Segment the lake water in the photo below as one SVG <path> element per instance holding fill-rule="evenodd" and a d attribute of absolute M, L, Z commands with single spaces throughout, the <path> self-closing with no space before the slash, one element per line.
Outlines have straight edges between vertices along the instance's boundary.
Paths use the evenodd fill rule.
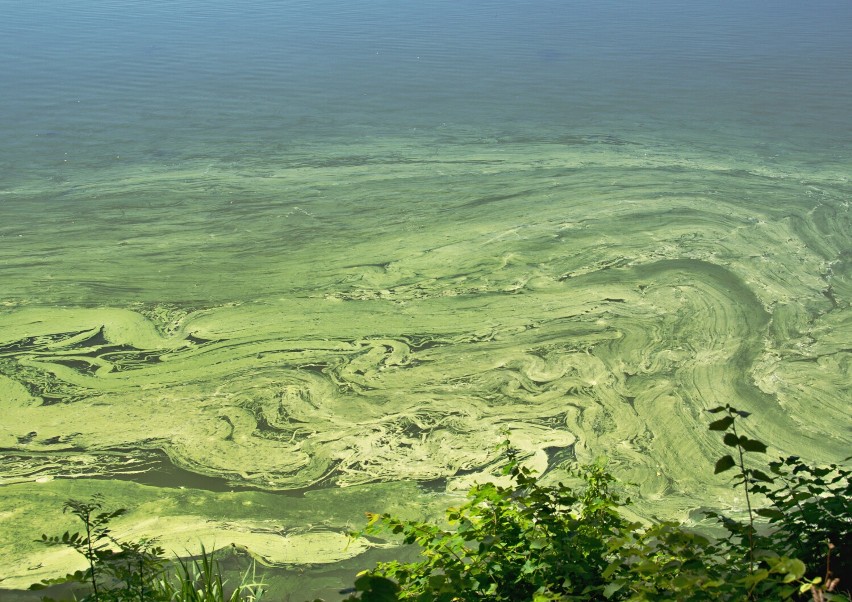
<path fill-rule="evenodd" d="M 71 526 L 62 501 L 103 491 L 112 506 L 132 509 L 116 527 L 126 537 L 158 535 L 176 552 L 235 543 L 281 569 L 272 577 L 279 592 L 331 598 L 361 568 L 396 551 L 345 542 L 366 511 L 390 511 L 410 517 L 436 516 L 472 483 L 494 473 L 502 461 L 496 446 L 506 429 L 531 466 L 556 477 L 563 462 L 607 456 L 616 475 L 634 485 L 635 513 L 693 520 L 704 507 L 742 509 L 743 500 L 711 468 L 723 449 L 703 410 L 726 402 L 755 413 L 743 427 L 771 444 L 770 454 L 796 453 L 814 461 L 839 461 L 848 455 L 852 278 L 852 4 L 841 0 L 690 3 L 667 1 L 294 1 L 0 0 L 0 499 L 0 586 L 16 589 L 78 567 L 78 557 L 28 542 L 41 533 L 60 533 Z"/>

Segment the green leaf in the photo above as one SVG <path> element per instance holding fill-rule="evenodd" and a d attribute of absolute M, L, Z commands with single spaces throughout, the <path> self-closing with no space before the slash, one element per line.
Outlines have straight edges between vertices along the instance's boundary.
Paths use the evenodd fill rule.
<path fill-rule="evenodd" d="M 775 561 L 770 561 L 772 572 L 783 574 L 782 583 L 789 583 L 801 579 L 804 575 L 806 569 L 805 565 L 801 560 L 794 558 L 783 557 Z"/>
<path fill-rule="evenodd" d="M 781 511 L 774 508 L 764 508 L 756 510 L 756 514 L 765 518 L 774 519 L 783 519 L 784 515 Z"/>
<path fill-rule="evenodd" d="M 734 422 L 734 418 L 730 416 L 727 416 L 719 420 L 713 422 L 707 427 L 711 431 L 724 431 L 728 429 Z"/>
<path fill-rule="evenodd" d="M 397 598 L 396 594 L 400 589 L 398 585 L 389 579 L 380 576 L 364 573 L 357 577 L 354 584 L 356 589 L 365 594 L 362 599 L 369 600 L 373 602 L 395 602 Z"/>
<path fill-rule="evenodd" d="M 623 584 L 615 582 L 611 582 L 604 587 L 603 594 L 606 598 L 609 598 L 615 593 L 622 588 Z"/>
<path fill-rule="evenodd" d="M 756 571 L 750 575 L 744 578 L 743 581 L 746 585 L 750 587 L 754 587 L 758 583 L 768 578 L 770 573 L 765 569 L 761 569 Z"/>
<path fill-rule="evenodd" d="M 730 455 L 726 455 L 718 460 L 715 465 L 714 474 L 718 474 L 727 470 L 734 467 L 736 464 L 732 456 Z"/>
<path fill-rule="evenodd" d="M 741 447 L 746 451 L 753 452 L 766 453 L 767 449 L 766 445 L 760 441 L 743 437 L 740 437 L 739 442 Z"/>

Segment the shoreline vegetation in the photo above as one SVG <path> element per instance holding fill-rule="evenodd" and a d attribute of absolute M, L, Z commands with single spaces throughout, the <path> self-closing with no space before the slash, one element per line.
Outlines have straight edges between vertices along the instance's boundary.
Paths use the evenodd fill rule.
<path fill-rule="evenodd" d="M 348 601 L 393 602 L 404 600 L 559 602 L 573 600 L 811 600 L 815 602 L 852 599 L 852 488 L 849 469 L 840 465 L 810 466 L 794 455 L 759 465 L 751 459 L 767 453 L 767 444 L 740 434 L 737 426 L 751 414 L 726 404 L 708 411 L 718 416 L 707 428 L 720 434 L 730 452 L 717 459 L 714 474 L 733 472 L 732 484 L 744 494 L 746 520 L 738 520 L 713 510 L 704 514 L 717 524 L 712 535 L 673 521 L 634 522 L 621 511 L 631 503 L 619 491 L 622 487 L 608 471 L 604 461 L 570 467 L 571 484 L 546 485 L 522 461 L 508 438 L 501 445 L 508 484 L 474 484 L 462 505 L 447 509 L 443 522 L 406 521 L 389 513 L 368 515 L 367 527 L 351 534 L 351 539 L 390 540 L 420 548 L 414 562 L 388 561 L 356 575 L 353 587 L 340 592 Z M 114 536 L 109 523 L 127 510 L 105 510 L 107 499 L 97 494 L 88 500 L 69 499 L 62 508 L 83 523 L 80 531 L 40 536 L 46 546 L 71 548 L 86 559 L 87 568 L 33 585 L 30 589 L 41 590 L 77 584 L 71 595 L 82 602 L 130 602 L 134 601 L 251 602 L 280 599 L 266 585 L 255 559 L 236 583 L 225 580 L 219 560 L 202 546 L 200 557 L 169 561 L 154 537 L 130 541 Z"/>

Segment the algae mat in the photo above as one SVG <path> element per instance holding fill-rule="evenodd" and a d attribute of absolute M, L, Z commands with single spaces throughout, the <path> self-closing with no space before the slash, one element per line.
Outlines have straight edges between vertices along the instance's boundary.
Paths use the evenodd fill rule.
<path fill-rule="evenodd" d="M 350 136 L 321 143 L 296 140 L 262 159 L 250 153 L 161 164 L 99 166 L 54 180 L 17 180 L 0 191 L 0 304 L 0 423 L 3 587 L 21 587 L 73 567 L 78 560 L 28 542 L 40 533 L 65 530 L 61 501 L 100 491 L 116 504 L 134 508 L 118 525 L 130 536 L 165 534 L 174 550 L 191 549 L 192 539 L 244 549 L 271 565 L 334 563 L 369 552 L 367 542 L 346 545 L 344 536 L 368 510 L 430 516 L 475 480 L 489 477 L 502 461 L 496 447 L 506 429 L 532 465 L 545 472 L 565 461 L 607 456 L 615 473 L 638 489 L 637 513 L 687 518 L 697 508 L 741 505 L 725 479 L 712 477 L 712 463 L 721 451 L 717 435 L 706 432 L 706 408 L 729 402 L 754 413 L 749 432 L 773 444 L 772 453 L 797 453 L 815 461 L 839 461 L 849 450 L 851 184 L 842 166 L 787 154 L 783 158 L 671 146 L 650 138 L 574 133 L 516 136 L 440 129 L 415 136 Z"/>

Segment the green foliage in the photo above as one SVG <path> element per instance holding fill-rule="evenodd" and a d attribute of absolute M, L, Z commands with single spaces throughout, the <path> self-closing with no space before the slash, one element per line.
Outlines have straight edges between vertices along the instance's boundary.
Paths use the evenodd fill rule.
<path fill-rule="evenodd" d="M 732 530 L 732 534 L 739 535 L 745 533 L 748 543 L 748 560 L 747 567 L 750 577 L 754 569 L 756 560 L 755 551 L 755 543 L 754 513 L 751 502 L 751 489 L 755 481 L 772 481 L 762 472 L 747 468 L 745 464 L 745 454 L 750 452 L 765 453 L 768 449 L 764 443 L 738 435 L 736 424 L 737 418 L 747 418 L 750 414 L 727 405 L 709 409 L 710 413 L 724 412 L 728 415 L 712 423 L 707 427 L 711 431 L 721 431 L 725 433 L 723 439 L 725 445 L 735 449 L 737 456 L 736 460 L 732 455 L 726 455 L 718 460 L 715 467 L 714 474 L 718 474 L 735 467 L 739 467 L 739 473 L 734 479 L 734 486 L 743 486 L 746 503 L 749 523 L 746 529 L 742 529 L 738 527 Z"/>
<path fill-rule="evenodd" d="M 531 470 L 523 466 L 508 441 L 503 443 L 511 485 L 475 484 L 461 507 L 448 509 L 442 523 L 402 520 L 387 514 L 372 514 L 360 536 L 397 535 L 404 543 L 418 545 L 421 557 L 412 563 L 386 562 L 357 576 L 349 601 L 375 602 L 622 601 L 730 601 L 757 600 L 821 602 L 852 599 L 842 592 L 851 587 L 850 562 L 852 555 L 852 489 L 849 470 L 836 464 L 813 468 L 792 455 L 756 469 L 749 458 L 760 457 L 769 449 L 764 443 L 740 434 L 738 424 L 750 415 L 727 404 L 709 411 L 724 416 L 711 422 L 708 429 L 719 433 L 730 451 L 715 462 L 716 475 L 734 470 L 733 486 L 743 489 L 748 520 L 743 522 L 717 512 L 706 513 L 719 522 L 725 535 L 716 538 L 672 522 L 639 523 L 628 521 L 620 511 L 629 502 L 614 490 L 615 480 L 602 462 L 569 470 L 581 486 L 545 485 Z M 92 591 L 82 601 L 104 602 L 256 602 L 264 593 L 264 585 L 256 579 L 254 567 L 242 574 L 240 584 L 227 592 L 220 565 L 204 548 L 199 559 L 177 561 L 175 574 L 167 572 L 162 550 L 152 539 L 126 543 L 112 536 L 108 523 L 126 511 L 103 512 L 103 496 L 96 495 L 88 501 L 70 500 L 63 506 L 83 523 L 84 530 L 40 538 L 43 544 L 69 546 L 87 559 L 88 569 L 34 585 L 34 589 L 65 582 L 88 583 Z M 755 508 L 753 500 L 767 505 Z"/>
<path fill-rule="evenodd" d="M 179 559 L 177 573 L 173 576 L 168 576 L 157 583 L 155 599 L 167 602 L 256 602 L 261 599 L 265 591 L 262 580 L 257 579 L 254 562 L 242 575 L 240 583 L 228 594 L 226 588 L 226 583 L 222 578 L 221 566 L 203 546 L 201 556 L 190 561 Z"/>
<path fill-rule="evenodd" d="M 688 600 L 692 601 L 729 600 L 796 600 L 799 594 L 819 587 L 821 579 L 805 580 L 805 565 L 800 560 L 765 552 L 760 563 L 750 572 L 742 561 L 742 552 L 731 548 L 726 541 L 714 541 L 674 523 L 659 523 L 646 528 L 635 528 L 610 541 L 613 561 L 605 574 L 611 580 L 606 592 L 614 599 L 637 601 Z"/>
<path fill-rule="evenodd" d="M 75 516 L 83 523 L 84 531 L 51 536 L 43 534 L 40 541 L 46 545 L 70 547 L 86 558 L 89 568 L 85 571 L 79 571 L 57 579 L 45 580 L 29 589 L 39 589 L 59 583 L 74 582 L 85 582 L 91 585 L 92 593 L 83 600 L 118 602 L 144 602 L 151 599 L 153 584 L 165 566 L 164 550 L 155 544 L 155 540 L 143 540 L 136 542 L 124 542 L 113 537 L 109 524 L 111 520 L 125 514 L 127 510 L 102 511 L 104 500 L 102 494 L 96 494 L 88 501 L 72 499 L 65 502 L 62 510 Z"/>
<path fill-rule="evenodd" d="M 228 596 L 218 561 L 202 547 L 201 557 L 190 561 L 178 560 L 177 572 L 172 575 L 167 572 L 163 548 L 156 545 L 156 540 L 150 539 L 129 542 L 117 539 L 111 533 L 109 521 L 126 513 L 125 509 L 101 513 L 104 501 L 102 494 L 96 494 L 88 501 L 71 499 L 64 504 L 63 511 L 69 511 L 83 522 L 85 531 L 52 536 L 42 535 L 40 541 L 46 545 L 71 547 L 88 560 L 88 569 L 31 585 L 32 590 L 43 589 L 52 585 L 72 582 L 89 583 L 92 591 L 78 602 L 257 602 L 264 592 L 263 584 L 255 578 L 254 565 L 242 575 L 241 582 Z M 48 598 L 43 598 L 47 602 L 54 602 Z"/>
<path fill-rule="evenodd" d="M 507 442 L 508 465 L 506 471 L 514 483 L 510 488 L 487 483 L 474 486 L 468 495 L 468 501 L 460 507 L 448 509 L 446 516 L 449 529 L 425 522 L 402 521 L 389 515 L 372 515 L 364 534 L 378 534 L 388 531 L 402 536 L 405 543 L 417 543 L 422 549 L 422 560 L 412 564 L 386 563 L 360 576 L 356 586 L 360 593 L 350 598 L 374 601 L 393 599 L 408 600 L 553 600 L 588 599 L 602 595 L 607 585 L 601 574 L 608 565 L 608 542 L 627 522 L 615 511 L 622 501 L 611 489 L 613 478 L 600 463 L 575 470 L 586 485 L 578 492 L 563 484 L 546 486 L 528 469 L 519 464 Z M 390 580 L 396 580 L 401 588 L 394 599 L 385 585 Z"/>
<path fill-rule="evenodd" d="M 802 560 L 806 565 L 816 567 L 825 564 L 828 572 L 840 578 L 845 585 L 852 585 L 852 510 L 849 505 L 852 498 L 852 484 L 849 479 L 851 471 L 835 464 L 817 468 L 806 465 L 798 457 L 792 456 L 769 463 L 769 468 L 774 477 L 770 483 L 756 483 L 754 491 L 763 494 L 773 506 L 757 511 L 773 528 L 769 535 L 773 548 Z M 842 553 L 831 557 L 832 549 Z"/>
<path fill-rule="evenodd" d="M 358 575 L 350 601 L 389 602 L 399 600 L 434 601 L 517 601 L 626 600 L 635 601 L 848 600 L 849 596 L 838 594 L 838 574 L 847 585 L 851 512 L 849 472 L 838 466 L 811 468 L 793 457 L 769 463 L 767 471 L 752 467 L 745 458 L 768 452 L 765 443 L 739 434 L 736 424 L 750 414 L 727 405 L 709 411 L 726 414 L 708 427 L 723 434 L 723 442 L 732 451 L 716 461 L 715 474 L 737 468 L 732 484 L 744 490 L 748 520 L 744 523 L 717 513 L 707 513 L 719 520 L 727 535 L 716 539 L 669 521 L 644 525 L 627 521 L 618 511 L 625 503 L 612 489 L 614 480 L 601 463 L 574 469 L 584 484 L 578 491 L 564 485 L 545 486 L 519 462 L 506 442 L 512 486 L 502 487 L 489 483 L 473 486 L 464 505 L 447 510 L 446 526 L 423 522 L 403 521 L 388 515 L 370 515 L 368 526 L 360 535 L 397 534 L 406 543 L 421 546 L 421 560 L 412 563 L 386 562 Z M 753 497 L 764 496 L 772 506 L 754 510 Z M 759 532 L 755 523 L 761 518 L 768 519 Z"/>
<path fill-rule="evenodd" d="M 828 467 L 810 467 L 794 456 L 767 463 L 769 473 L 745 465 L 745 454 L 750 452 L 765 453 L 768 447 L 762 442 L 738 435 L 735 425 L 738 419 L 746 418 L 750 415 L 729 405 L 712 408 L 711 413 L 725 412 L 727 416 L 710 424 L 708 429 L 724 432 L 723 442 L 734 449 L 738 458 L 733 464 L 739 468 L 739 473 L 734 479 L 734 486 L 743 488 L 747 505 L 749 524 L 743 525 L 718 513 L 707 513 L 719 520 L 729 533 L 723 543 L 730 558 L 743 557 L 749 573 L 742 582 L 747 586 L 747 599 L 762 599 L 782 594 L 793 598 L 797 593 L 809 592 L 813 599 L 832 599 L 832 593 L 841 580 L 847 589 L 852 583 L 850 571 L 852 512 L 852 486 L 849 481 L 850 471 L 833 464 Z M 755 494 L 763 496 L 772 506 L 753 510 L 750 499 Z M 755 515 L 767 519 L 767 527 L 760 534 L 755 528 Z M 824 569 L 824 576 L 804 580 L 807 565 L 813 575 Z M 717 462 L 717 474 L 720 464 L 727 466 L 729 456 L 725 456 Z M 840 558 L 831 559 L 833 549 L 841 552 Z M 801 592 L 792 585 L 799 581 Z"/>

